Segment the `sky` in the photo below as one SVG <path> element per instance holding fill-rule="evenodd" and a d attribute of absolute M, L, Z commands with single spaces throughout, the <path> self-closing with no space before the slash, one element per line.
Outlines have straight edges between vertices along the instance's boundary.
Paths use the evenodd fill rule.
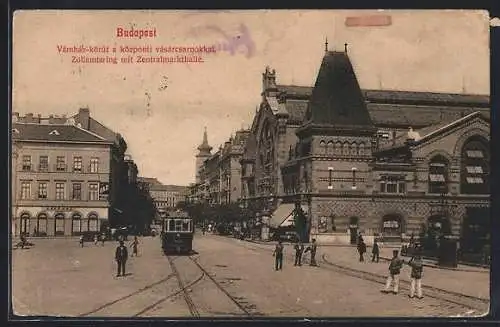
<path fill-rule="evenodd" d="M 91 116 L 124 137 L 141 176 L 155 177 L 165 184 L 187 185 L 194 181 L 196 147 L 202 142 L 203 128 L 207 128 L 209 144 L 216 149 L 238 130 L 250 126 L 261 98 L 262 75 L 267 65 L 276 70 L 278 84 L 313 86 L 324 52 L 326 37 L 331 50 L 344 50 L 344 43 L 348 43 L 348 52 L 361 88 L 377 89 L 480 94 L 489 94 L 489 17 L 486 11 L 411 11 L 257 10 L 246 11 L 16 11 L 13 22 L 12 77 L 12 111 L 21 113 L 72 115 L 81 107 L 89 107 Z M 203 54 L 203 63 L 73 63 L 73 53 L 60 53 L 57 46 L 109 46 L 109 53 L 84 54 L 88 57 L 127 57 L 129 53 L 120 53 L 120 46 L 138 47 L 151 46 L 155 57 L 156 46 L 216 46 L 216 53 Z M 364 17 L 374 15 L 389 15 L 391 25 L 346 27 L 346 17 Z M 117 38 L 117 31 L 120 27 L 126 29 L 156 29 L 156 38 Z M 231 39 L 236 49 L 232 54 L 225 45 Z M 113 46 L 118 48 L 116 53 L 112 53 Z"/>

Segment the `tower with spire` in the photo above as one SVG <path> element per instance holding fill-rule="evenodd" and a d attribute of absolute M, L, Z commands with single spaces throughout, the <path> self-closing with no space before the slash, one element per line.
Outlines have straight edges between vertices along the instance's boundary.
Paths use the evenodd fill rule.
<path fill-rule="evenodd" d="M 201 169 L 203 165 L 203 162 L 211 156 L 211 152 L 212 148 L 208 143 L 207 130 L 205 126 L 204 130 L 203 139 L 202 143 L 198 146 L 198 153 L 196 156 L 196 183 L 200 183 L 201 181 L 201 174 L 200 176 Z"/>

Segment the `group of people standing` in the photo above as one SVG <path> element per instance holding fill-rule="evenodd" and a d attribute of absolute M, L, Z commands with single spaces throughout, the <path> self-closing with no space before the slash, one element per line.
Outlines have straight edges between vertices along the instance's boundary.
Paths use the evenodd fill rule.
<path fill-rule="evenodd" d="M 364 255 L 367 251 L 367 247 L 361 234 L 358 237 L 357 244 L 357 248 L 359 255 L 359 260 L 360 262 L 364 262 Z M 375 238 L 374 243 L 372 249 L 372 256 L 371 261 L 373 262 L 377 262 L 378 264 L 380 257 L 380 252 L 378 242 Z"/>
<path fill-rule="evenodd" d="M 310 252 L 311 254 L 310 262 L 309 266 L 317 266 L 316 259 L 317 244 L 315 239 L 313 239 L 311 244 L 305 248 L 303 243 L 299 239 L 294 246 L 295 253 L 295 257 L 294 266 L 302 266 L 302 258 L 304 253 Z M 284 247 L 281 241 L 279 241 L 274 250 L 273 255 L 275 258 L 275 271 L 282 270 L 283 264 Z"/>

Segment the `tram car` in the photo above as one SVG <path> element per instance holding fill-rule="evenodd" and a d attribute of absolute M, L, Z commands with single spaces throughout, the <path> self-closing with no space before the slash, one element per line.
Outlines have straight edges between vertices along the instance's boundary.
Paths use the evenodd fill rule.
<path fill-rule="evenodd" d="M 192 246 L 194 231 L 193 221 L 186 212 L 180 211 L 175 211 L 173 212 L 168 212 L 163 220 L 161 238 L 162 246 L 164 253 L 190 253 L 192 250 Z"/>

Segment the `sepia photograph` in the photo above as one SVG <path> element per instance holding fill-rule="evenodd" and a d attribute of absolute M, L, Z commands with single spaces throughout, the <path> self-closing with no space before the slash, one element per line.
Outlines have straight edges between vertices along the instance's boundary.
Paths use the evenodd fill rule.
<path fill-rule="evenodd" d="M 490 16 L 484 10 L 17 10 L 12 19 L 12 94 L 10 132 L 10 282 L 11 317 L 250 319 L 484 317 L 490 309 L 491 224 L 490 217 Z"/>

